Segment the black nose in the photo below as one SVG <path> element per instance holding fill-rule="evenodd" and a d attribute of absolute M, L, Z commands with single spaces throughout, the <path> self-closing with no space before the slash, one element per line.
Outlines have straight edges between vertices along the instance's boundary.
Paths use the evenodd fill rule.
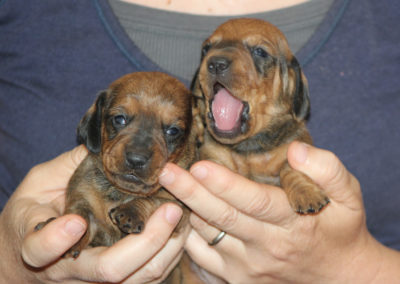
<path fill-rule="evenodd" d="M 230 64 L 230 62 L 227 58 L 221 57 L 211 57 L 208 61 L 208 66 L 207 64 L 208 71 L 212 74 L 221 74 L 225 72 L 228 68 Z"/>
<path fill-rule="evenodd" d="M 129 167 L 136 170 L 143 169 L 145 169 L 148 165 L 151 158 L 151 154 L 141 153 L 131 152 L 127 152 L 126 155 L 126 162 Z"/>

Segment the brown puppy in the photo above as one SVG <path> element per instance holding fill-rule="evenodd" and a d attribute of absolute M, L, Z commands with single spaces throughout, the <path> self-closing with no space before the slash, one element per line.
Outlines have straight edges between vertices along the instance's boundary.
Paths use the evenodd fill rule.
<path fill-rule="evenodd" d="M 109 246 L 130 233 L 140 233 L 150 215 L 163 203 L 172 201 L 177 202 L 165 189 L 161 188 L 158 182 L 158 176 L 164 165 L 168 162 L 176 163 L 186 169 L 194 162 L 196 155 L 195 142 L 196 136 L 192 127 L 192 98 L 189 91 L 177 80 L 165 74 L 157 72 L 139 72 L 126 75 L 112 83 L 108 90 L 101 92 L 96 101 L 90 108 L 81 121 L 78 127 L 78 140 L 85 145 L 90 152 L 74 173 L 68 185 L 65 214 L 73 213 L 82 216 L 88 224 L 88 230 L 82 238 L 66 255 L 76 258 L 82 250 L 88 246 Z M 186 209 L 180 224 L 186 222 L 188 210 Z M 47 223 L 38 224 L 37 230 Z"/>
<path fill-rule="evenodd" d="M 309 98 L 307 81 L 296 59 L 291 52 L 284 36 L 276 27 L 265 21 L 253 19 L 235 19 L 222 24 L 203 44 L 201 64 L 193 84 L 193 92 L 198 99 L 194 109 L 198 126 L 205 125 L 203 145 L 200 150 L 200 158 L 213 160 L 255 181 L 281 186 L 287 194 L 290 204 L 295 211 L 302 214 L 318 212 L 329 202 L 328 198 L 310 178 L 292 169 L 287 163 L 287 150 L 290 142 L 296 140 L 312 143 L 311 138 L 305 126 L 305 121 L 309 113 Z"/>

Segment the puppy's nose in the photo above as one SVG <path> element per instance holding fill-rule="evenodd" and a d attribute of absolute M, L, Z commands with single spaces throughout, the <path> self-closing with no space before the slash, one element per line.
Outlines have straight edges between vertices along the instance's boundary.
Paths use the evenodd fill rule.
<path fill-rule="evenodd" d="M 231 62 L 226 58 L 224 57 L 211 57 L 208 61 L 207 67 L 209 72 L 212 74 L 221 74 L 225 72 L 228 68 Z"/>
<path fill-rule="evenodd" d="M 127 152 L 126 155 L 126 162 L 129 167 L 136 170 L 143 169 L 147 167 L 149 163 L 151 156 L 150 154 L 141 153 L 131 152 Z"/>

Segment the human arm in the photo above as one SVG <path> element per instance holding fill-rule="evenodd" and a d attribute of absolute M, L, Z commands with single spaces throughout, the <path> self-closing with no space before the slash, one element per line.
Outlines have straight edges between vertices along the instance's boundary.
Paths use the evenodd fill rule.
<path fill-rule="evenodd" d="M 336 156 L 329 152 L 296 142 L 291 144 L 288 153 L 289 162 L 293 168 L 301 171 L 309 176 L 322 187 L 330 198 L 331 202 L 323 211 L 316 215 L 305 216 L 294 213 L 290 207 L 284 192 L 278 188 L 250 181 L 230 171 L 223 167 L 207 161 L 202 161 L 194 165 L 189 173 L 169 163 L 161 181 L 176 197 L 184 202 L 196 213 L 191 216 L 191 222 L 194 228 L 187 241 L 186 248 L 194 261 L 207 270 L 225 279 L 230 283 L 387 283 L 400 278 L 400 253 L 390 249 L 377 242 L 367 230 L 365 212 L 359 183 L 355 177 L 350 174 Z M 226 231 L 227 235 L 215 246 L 207 245 L 221 230 Z"/>
<path fill-rule="evenodd" d="M 69 258 L 60 258 L 83 234 L 87 228 L 83 219 L 76 215 L 61 216 L 64 207 L 66 186 L 70 177 L 87 152 L 84 147 L 80 146 L 48 162 L 38 165 L 30 171 L 7 203 L 0 216 L 0 248 L 2 257 L 0 259 L 0 283 L 55 283 L 60 281 L 64 283 L 111 282 L 137 283 L 160 282 L 176 264 L 182 251 L 182 247 L 185 239 L 185 234 L 169 239 L 171 233 L 180 219 L 182 212 L 178 206 L 171 204 L 166 204 L 160 207 L 151 217 L 144 231 L 139 235 L 129 235 L 110 248 L 100 247 L 84 250 L 76 260 Z M 51 217 L 59 217 L 40 230 L 34 233 L 34 227 L 40 222 Z"/>

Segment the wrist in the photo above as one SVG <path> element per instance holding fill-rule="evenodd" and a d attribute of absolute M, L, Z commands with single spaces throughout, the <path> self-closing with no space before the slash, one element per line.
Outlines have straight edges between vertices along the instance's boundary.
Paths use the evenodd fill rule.
<path fill-rule="evenodd" d="M 368 237 L 366 241 L 366 246 L 355 254 L 352 259 L 343 269 L 342 279 L 341 283 L 352 283 L 383 284 L 390 283 L 395 279 L 400 279 L 400 253 L 381 244 L 368 233 Z M 338 283 L 336 280 L 334 283 Z"/>
<path fill-rule="evenodd" d="M 9 206 L 6 206 L 0 216 L 0 249 L 2 257 L 0 259 L 0 283 L 35 283 L 32 272 L 27 268 L 22 259 L 21 254 L 21 250 L 22 240 L 17 228 L 14 226 L 19 221 L 12 218 L 13 213 L 10 213 Z M 14 220 L 11 224 L 10 220 Z"/>
<path fill-rule="evenodd" d="M 381 284 L 392 283 L 396 279 L 400 279 L 400 252 L 389 248 L 379 243 L 378 244 L 379 248 L 380 258 L 375 260 L 370 260 L 379 266 L 375 277 L 371 279 L 368 283 L 375 284 Z"/>

